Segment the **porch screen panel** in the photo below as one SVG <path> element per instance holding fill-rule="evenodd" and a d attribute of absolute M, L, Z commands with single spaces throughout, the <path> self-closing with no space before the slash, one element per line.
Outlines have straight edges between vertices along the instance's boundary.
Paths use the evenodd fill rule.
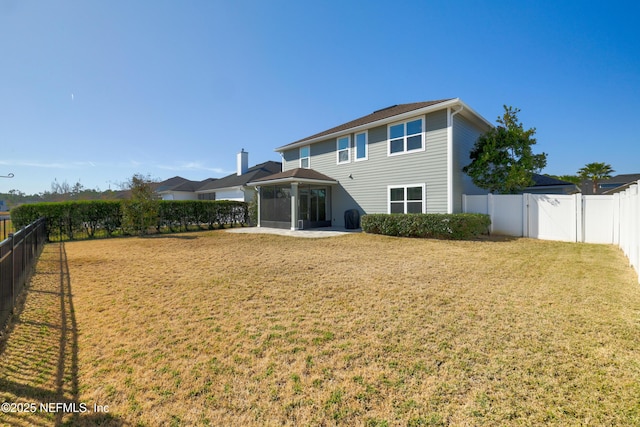
<path fill-rule="evenodd" d="M 272 221 L 291 222 L 291 190 L 289 186 L 264 186 L 261 190 L 261 219 L 268 221 Z"/>

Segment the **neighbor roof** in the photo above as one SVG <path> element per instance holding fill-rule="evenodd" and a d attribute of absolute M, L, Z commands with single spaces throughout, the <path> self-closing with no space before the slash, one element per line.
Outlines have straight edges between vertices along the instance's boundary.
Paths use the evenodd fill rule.
<path fill-rule="evenodd" d="M 282 169 L 282 162 L 268 161 L 249 168 L 246 173 L 239 176 L 235 173 L 229 175 L 209 183 L 200 188 L 195 192 L 204 192 L 228 188 L 238 187 L 246 185 L 250 181 L 280 172 Z"/>
<path fill-rule="evenodd" d="M 155 191 L 159 192 L 166 191 L 170 191 L 173 187 L 184 184 L 186 182 L 190 182 L 187 179 L 179 176 L 174 177 L 170 178 L 161 182 L 156 185 Z"/>
<path fill-rule="evenodd" d="M 213 178 L 209 178 L 202 181 L 192 181 L 179 176 L 175 176 L 157 184 L 155 191 L 159 193 L 173 191 L 178 191 L 193 192 L 204 185 L 217 179 Z"/>
<path fill-rule="evenodd" d="M 599 184 L 619 184 L 619 186 L 604 191 L 600 194 L 613 194 L 624 191 L 632 185 L 636 184 L 640 179 L 640 174 L 619 174 L 608 179 L 599 181 Z"/>
<path fill-rule="evenodd" d="M 535 183 L 534 186 L 550 186 L 559 185 L 575 185 L 573 183 L 548 176 L 534 173 L 532 177 Z"/>
<path fill-rule="evenodd" d="M 640 180 L 640 174 L 621 174 L 613 176 L 612 177 L 608 179 L 604 179 L 599 181 L 600 184 L 605 183 L 616 183 L 625 184 L 634 181 L 636 181 Z"/>
<path fill-rule="evenodd" d="M 591 195 L 596 194 L 612 194 L 628 188 L 629 184 L 633 184 L 640 180 L 640 174 L 619 174 L 607 179 L 598 180 L 599 187 L 595 194 L 593 191 L 593 181 L 590 179 L 585 179 L 581 181 L 581 186 L 583 194 Z"/>
<path fill-rule="evenodd" d="M 189 181 L 182 184 L 178 185 L 171 189 L 171 191 L 180 191 L 193 192 L 210 183 L 217 181 L 217 178 L 208 178 L 202 181 Z"/>

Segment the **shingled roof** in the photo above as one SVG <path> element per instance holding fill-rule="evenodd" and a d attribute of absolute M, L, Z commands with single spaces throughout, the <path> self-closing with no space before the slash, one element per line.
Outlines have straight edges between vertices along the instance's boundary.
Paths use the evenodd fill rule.
<path fill-rule="evenodd" d="M 547 175 L 543 175 L 534 173 L 532 177 L 535 183 L 534 186 L 543 186 L 566 185 L 572 185 L 572 183 L 570 182 L 554 178 Z"/>
<path fill-rule="evenodd" d="M 204 185 L 216 180 L 215 178 L 208 178 L 202 181 L 192 181 L 179 176 L 175 176 L 156 184 L 155 191 L 159 193 L 163 192 L 176 191 L 180 191 L 191 192 L 195 191 Z"/>
<path fill-rule="evenodd" d="M 296 168 L 251 181 L 251 184 L 269 181 L 276 181 L 296 179 L 303 181 L 306 180 L 313 181 L 336 182 L 336 180 L 312 169 L 300 168 Z"/>
<path fill-rule="evenodd" d="M 219 189 L 245 186 L 247 182 L 280 172 L 282 168 L 282 164 L 280 162 L 268 161 L 249 168 L 244 174 L 240 175 L 234 173 L 222 178 L 216 180 L 198 188 L 197 192 L 205 192 Z"/>
<path fill-rule="evenodd" d="M 374 111 L 373 113 L 367 115 L 316 134 L 307 137 L 283 146 L 277 149 L 278 150 L 283 149 L 307 141 L 321 137 L 361 126 L 413 111 L 455 99 L 453 98 L 439 100 L 413 103 L 395 105 Z"/>
<path fill-rule="evenodd" d="M 640 178 L 640 174 L 620 174 L 612 177 L 608 179 L 604 179 L 599 181 L 599 185 L 605 185 L 605 189 L 601 187 L 601 189 L 597 194 L 614 194 L 625 190 L 632 185 L 637 183 Z M 592 180 L 586 180 L 583 184 L 583 192 L 587 189 L 592 190 Z M 614 184 L 618 184 L 617 186 L 613 187 Z M 585 183 L 589 185 L 584 185 Z"/>

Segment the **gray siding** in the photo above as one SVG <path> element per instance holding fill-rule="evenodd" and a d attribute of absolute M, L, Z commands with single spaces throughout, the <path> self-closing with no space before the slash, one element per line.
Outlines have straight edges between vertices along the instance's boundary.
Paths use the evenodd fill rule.
<path fill-rule="evenodd" d="M 354 135 L 351 133 L 352 150 L 350 163 L 338 165 L 336 155 L 336 137 L 310 145 L 310 167 L 338 181 L 341 185 L 332 187 L 332 213 L 333 225 L 344 226 L 344 210 L 357 208 L 362 213 L 386 213 L 388 209 L 388 185 L 426 184 L 427 200 L 427 213 L 447 213 L 447 113 L 445 109 L 427 115 L 425 127 L 426 141 L 426 150 L 388 157 L 387 125 L 368 129 L 368 160 L 354 161 Z M 296 148 L 283 152 L 283 171 L 299 167 L 299 150 Z"/>
<path fill-rule="evenodd" d="M 453 213 L 462 212 L 462 195 L 467 194 L 472 195 L 487 194 L 486 190 L 481 189 L 474 185 L 470 177 L 462 171 L 463 167 L 469 164 L 471 160 L 469 155 L 478 137 L 489 129 L 489 127 L 477 125 L 458 113 L 453 120 L 453 154 L 452 163 L 453 177 L 452 181 L 453 191 Z"/>
<path fill-rule="evenodd" d="M 282 171 L 294 169 L 299 167 L 299 149 L 298 148 L 282 152 Z"/>

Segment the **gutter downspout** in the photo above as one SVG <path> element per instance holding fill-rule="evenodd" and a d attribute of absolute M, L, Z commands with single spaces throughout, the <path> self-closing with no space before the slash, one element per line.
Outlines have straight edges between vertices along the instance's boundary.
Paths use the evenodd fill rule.
<path fill-rule="evenodd" d="M 463 111 L 464 107 L 463 105 L 459 105 L 459 109 L 452 111 L 452 108 L 448 108 L 448 122 L 447 145 L 447 193 L 447 213 L 453 213 L 453 119 L 455 115 Z"/>

